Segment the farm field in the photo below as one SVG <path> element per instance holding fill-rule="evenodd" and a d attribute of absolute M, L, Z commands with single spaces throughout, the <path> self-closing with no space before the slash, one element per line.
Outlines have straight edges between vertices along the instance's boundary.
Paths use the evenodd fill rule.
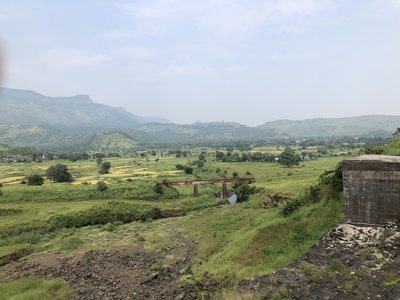
<path fill-rule="evenodd" d="M 177 158 L 173 155 L 133 157 L 103 158 L 112 164 L 109 174 L 99 174 L 95 159 L 74 162 L 63 160 L 45 161 L 41 163 L 0 164 L 0 180 L 2 184 L 0 200 L 0 258 L 3 265 L 0 269 L 0 280 L 4 294 L 12 289 L 17 293 L 29 284 L 33 294 L 47 285 L 54 285 L 62 300 L 71 293 L 76 296 L 77 282 L 72 278 L 81 276 L 79 267 L 85 263 L 73 264 L 77 259 L 82 259 L 94 250 L 100 258 L 108 252 L 119 253 L 132 251 L 140 256 L 145 263 L 137 269 L 147 276 L 156 273 L 160 281 L 159 290 L 166 293 L 187 287 L 199 294 L 224 294 L 241 280 L 274 271 L 290 263 L 307 251 L 317 240 L 341 219 L 342 204 L 339 196 L 334 199 L 324 199 L 301 208 L 290 217 L 283 217 L 281 208 L 264 208 L 265 199 L 271 194 L 282 193 L 295 197 L 302 194 L 306 188 L 317 183 L 319 177 L 324 171 L 334 169 L 343 156 L 322 157 L 315 160 L 303 161 L 298 167 L 286 168 L 276 163 L 256 162 L 227 163 L 215 160 L 215 149 L 192 149 L 190 156 Z M 257 180 L 252 185 L 256 191 L 247 202 L 229 205 L 218 196 L 221 185 L 199 185 L 199 196 L 193 197 L 193 186 L 172 188 L 164 187 L 164 192 L 160 195 L 154 192 L 155 183 L 167 180 L 211 179 L 231 176 L 235 171 L 239 177 L 253 177 Z M 58 163 L 67 165 L 74 179 L 72 183 L 53 183 L 48 180 L 41 186 L 29 186 L 21 183 L 25 176 L 37 173 L 44 174 L 47 168 Z M 122 286 L 122 276 L 114 280 L 121 293 L 109 291 L 103 281 L 92 283 L 105 286 L 104 296 L 115 294 L 116 298 L 146 299 L 151 291 L 140 285 Z M 206 153 L 204 167 L 193 166 L 193 175 L 176 169 L 176 164 L 187 165 L 196 160 L 201 152 Z M 104 181 L 108 188 L 105 192 L 96 189 L 96 181 Z M 13 268 L 22 268 L 30 266 L 30 270 L 15 276 Z M 175 279 L 166 282 L 161 280 L 167 269 Z M 77 269 L 76 274 L 64 274 L 59 267 Z M 43 277 L 61 278 L 65 281 L 45 281 Z M 22 278 L 33 276 L 37 282 L 24 282 Z M 77 292 L 87 293 L 93 292 L 86 286 Z M 22 257 L 22 262 L 8 263 Z M 135 273 L 138 277 L 138 282 L 147 281 Z M 199 282 L 207 282 L 207 286 L 198 286 Z M 72 260 L 70 264 L 64 262 L 65 257 Z M 228 190 L 232 191 L 233 186 L 228 183 Z M 103 267 L 105 259 L 98 263 Z"/>

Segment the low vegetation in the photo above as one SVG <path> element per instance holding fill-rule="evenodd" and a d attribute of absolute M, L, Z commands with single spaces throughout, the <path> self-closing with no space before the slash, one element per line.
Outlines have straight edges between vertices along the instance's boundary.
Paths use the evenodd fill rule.
<path fill-rule="evenodd" d="M 95 239 L 97 247 L 109 242 L 106 238 L 115 237 L 115 244 L 139 244 L 154 250 L 166 249 L 178 235 L 196 241 L 196 254 L 191 264 L 193 275 L 185 275 L 186 281 L 200 280 L 209 274 L 221 284 L 235 284 L 241 279 L 273 271 L 288 264 L 303 254 L 325 233 L 342 218 L 342 197 L 338 188 L 340 169 L 335 167 L 343 157 L 335 155 L 302 161 L 288 169 L 275 162 L 250 160 L 229 164 L 215 157 L 218 150 L 225 153 L 225 149 L 203 147 L 168 153 L 168 149 L 140 152 L 131 156 L 108 158 L 109 165 L 108 172 L 98 172 L 104 162 L 97 157 L 78 161 L 57 160 L 20 164 L 0 164 L 0 181 L 3 185 L 1 197 L 0 250 L 13 246 L 27 248 L 34 254 L 45 250 L 73 252 L 91 248 Z M 200 179 L 230 177 L 256 177 L 256 183 L 228 185 L 229 191 L 237 194 L 239 204 L 229 205 L 220 196 L 221 185 L 199 185 L 199 196 L 193 197 L 193 186 L 171 188 L 162 183 L 167 180 Z M 9 296 L 13 288 L 16 297 L 28 289 L 34 296 L 40 289 L 44 294 L 43 299 L 64 299 L 70 290 L 61 281 L 31 280 L 10 282 L 0 287 Z M 286 195 L 284 201 L 275 206 L 264 208 L 264 200 L 274 194 Z M 272 147 L 241 151 L 245 153 L 274 153 L 278 156 L 285 148 Z M 41 185 L 29 185 L 29 176 L 46 172 L 46 178 Z M 297 155 L 306 150 L 292 148 Z M 28 185 L 18 184 L 26 178 Z M 308 152 L 316 152 L 315 148 L 309 148 Z"/>
<path fill-rule="evenodd" d="M 3 300 L 13 299 L 18 300 L 32 299 L 33 300 L 67 300 L 71 294 L 71 290 L 66 283 L 61 280 L 53 279 L 55 280 L 48 280 L 42 279 L 31 278 L 25 279 L 18 280 L 1 285 L 0 286 L 0 299 Z"/>

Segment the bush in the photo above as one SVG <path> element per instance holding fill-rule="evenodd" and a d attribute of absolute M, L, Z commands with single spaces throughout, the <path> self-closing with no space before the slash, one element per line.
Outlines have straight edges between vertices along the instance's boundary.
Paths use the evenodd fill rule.
<path fill-rule="evenodd" d="M 27 183 L 26 180 L 23 179 L 23 181 L 22 179 L 20 183 L 24 185 L 25 184 Z"/>
<path fill-rule="evenodd" d="M 161 217 L 161 210 L 158 208 L 146 208 L 136 206 L 138 205 L 118 202 L 110 202 L 110 203 L 92 208 L 84 211 L 75 212 L 62 215 L 57 215 L 50 218 L 48 223 L 49 231 L 64 228 L 83 227 L 85 226 L 111 223 L 116 222 L 129 223 L 134 221 L 152 219 L 157 219 Z"/>
<path fill-rule="evenodd" d="M 249 200 L 249 196 L 253 193 L 253 189 L 247 184 L 235 184 L 234 187 L 234 192 L 237 196 L 237 202 L 245 202 Z"/>
<path fill-rule="evenodd" d="M 282 211 L 283 215 L 286 217 L 290 215 L 294 212 L 299 209 L 301 205 L 299 201 L 300 200 L 294 199 L 285 204 Z"/>
<path fill-rule="evenodd" d="M 189 166 L 180 164 L 177 164 L 176 167 L 177 170 L 184 170 L 185 174 L 192 174 L 193 172 L 193 168 Z"/>
<path fill-rule="evenodd" d="M 163 194 L 163 184 L 159 182 L 157 182 L 154 187 L 154 192 L 160 195 Z"/>
<path fill-rule="evenodd" d="M 305 202 L 310 202 L 315 203 L 320 201 L 321 199 L 321 189 L 320 185 L 315 185 L 308 187 L 305 191 L 303 197 L 305 198 L 303 198 Z"/>
<path fill-rule="evenodd" d="M 107 190 L 108 188 L 107 184 L 103 181 L 98 181 L 96 184 L 97 191 L 98 190 L 102 192 Z"/>
<path fill-rule="evenodd" d="M 325 171 L 319 178 L 319 181 L 321 184 L 330 185 L 338 192 L 344 191 L 343 190 L 343 185 L 342 166 L 342 162 L 339 162 L 334 170 Z"/>
<path fill-rule="evenodd" d="M 44 177 L 38 174 L 34 174 L 26 177 L 27 184 L 31 186 L 39 186 L 43 185 L 44 181 Z"/>
<path fill-rule="evenodd" d="M 368 147 L 370 148 L 366 148 L 364 151 L 365 154 L 375 154 L 379 155 L 384 153 L 384 148 L 380 147 Z"/>
<path fill-rule="evenodd" d="M 109 173 L 109 171 L 111 167 L 111 163 L 106 161 L 101 163 L 99 173 L 101 174 L 105 174 Z"/>

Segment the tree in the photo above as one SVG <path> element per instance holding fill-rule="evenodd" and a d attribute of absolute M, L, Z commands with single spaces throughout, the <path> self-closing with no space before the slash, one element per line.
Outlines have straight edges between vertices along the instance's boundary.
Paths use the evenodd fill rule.
<path fill-rule="evenodd" d="M 44 177 L 38 174 L 34 174 L 26 177 L 27 184 L 33 186 L 39 186 L 43 185 L 44 181 Z"/>
<path fill-rule="evenodd" d="M 69 173 L 68 168 L 66 165 L 60 164 L 58 164 L 54 166 L 50 166 L 47 170 L 45 176 L 50 179 L 54 182 L 69 182 L 73 181 L 72 175 Z"/>
<path fill-rule="evenodd" d="M 237 202 L 245 202 L 249 200 L 249 196 L 253 193 L 252 188 L 247 184 L 235 184 L 233 188 L 234 192 L 237 196 Z"/>
<path fill-rule="evenodd" d="M 290 147 L 286 147 L 284 151 L 279 155 L 279 159 L 278 162 L 282 165 L 289 168 L 290 167 L 291 167 L 299 165 L 300 161 L 302 160 L 300 156 L 301 155 L 296 154 L 295 150 L 291 149 Z"/>
<path fill-rule="evenodd" d="M 393 138 L 396 139 L 400 139 L 400 128 L 399 126 L 393 134 Z"/>
<path fill-rule="evenodd" d="M 176 169 L 179 170 L 184 170 L 185 174 L 192 174 L 193 172 L 193 168 L 189 166 L 180 164 L 176 164 Z"/>
<path fill-rule="evenodd" d="M 103 181 L 98 181 L 96 184 L 96 186 L 97 190 L 98 190 L 102 192 L 108 189 L 108 188 L 107 184 Z"/>
<path fill-rule="evenodd" d="M 101 163 L 99 173 L 102 174 L 107 174 L 109 171 L 111 167 L 111 163 L 106 161 Z"/>

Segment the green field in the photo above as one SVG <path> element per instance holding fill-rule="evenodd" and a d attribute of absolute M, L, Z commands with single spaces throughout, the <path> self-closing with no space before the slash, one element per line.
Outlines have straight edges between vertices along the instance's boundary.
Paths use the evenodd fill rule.
<path fill-rule="evenodd" d="M 215 150 L 206 147 L 206 164 L 202 167 L 195 167 L 192 176 L 175 169 L 176 164 L 187 164 L 197 159 L 201 149 L 193 149 L 187 158 L 171 156 L 141 157 L 126 157 L 103 159 L 110 162 L 112 167 L 109 174 L 100 175 L 95 160 L 79 161 L 47 161 L 40 163 L 0 164 L 0 181 L 3 185 L 0 200 L 0 254 L 4 256 L 22 249 L 30 249 L 25 253 L 33 256 L 37 253 L 57 251 L 71 253 L 120 245 L 141 244 L 147 249 L 159 249 L 173 242 L 172 237 L 178 234 L 197 242 L 197 252 L 192 262 L 195 279 L 200 280 L 206 271 L 218 280 L 228 282 L 232 286 L 241 279 L 270 272 L 288 264 L 306 252 L 318 239 L 342 218 L 342 204 L 339 196 L 325 197 L 319 202 L 306 205 L 289 217 L 283 217 L 281 208 L 264 209 L 262 204 L 267 194 L 282 192 L 299 195 L 309 186 L 317 183 L 319 175 L 326 170 L 334 168 L 343 157 L 325 157 L 300 163 L 297 167 L 285 168 L 275 163 L 227 163 L 215 161 Z M 249 201 L 235 205 L 220 205 L 224 203 L 217 195 L 221 188 L 219 185 L 199 186 L 199 197 L 192 197 L 192 187 L 178 187 L 179 196 L 171 189 L 166 188 L 164 195 L 158 197 L 153 190 L 155 183 L 165 180 L 220 178 L 222 173 L 229 177 L 236 171 L 243 177 L 253 176 L 256 180 L 257 193 L 251 195 Z M 43 174 L 48 167 L 57 163 L 67 164 L 74 179 L 73 183 L 53 183 L 47 180 L 43 186 L 30 186 L 20 183 L 25 176 L 36 173 Z M 109 188 L 102 193 L 95 188 L 97 180 L 104 180 Z M 67 293 L 63 286 L 58 286 L 60 293 Z M 15 285 L 27 287 L 27 283 L 19 284 Z M 32 285 L 44 284 L 39 282 Z"/>

